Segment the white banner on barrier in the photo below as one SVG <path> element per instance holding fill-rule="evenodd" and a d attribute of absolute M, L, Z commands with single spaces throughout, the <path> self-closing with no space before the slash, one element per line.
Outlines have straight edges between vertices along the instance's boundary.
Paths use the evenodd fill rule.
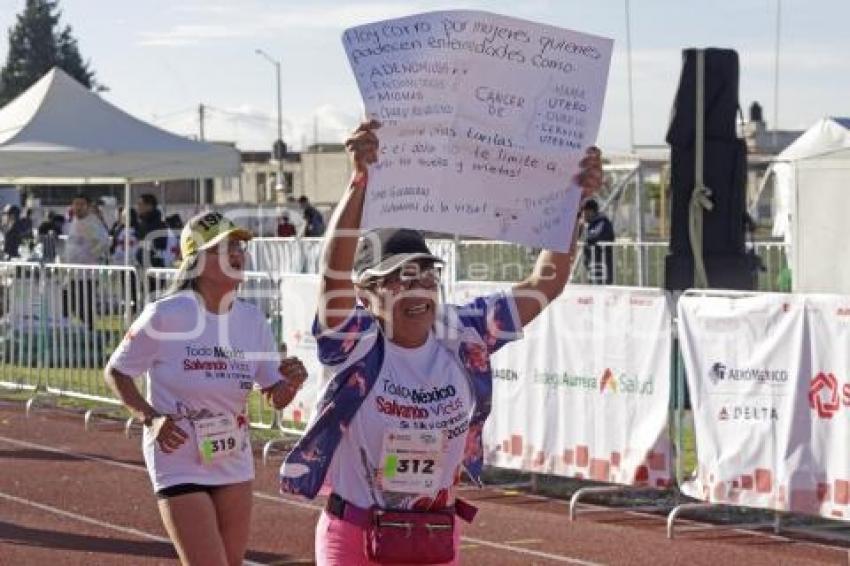
<path fill-rule="evenodd" d="M 816 501 L 818 480 L 826 472 L 813 457 L 814 444 L 810 443 L 813 421 L 807 400 L 809 388 L 809 358 L 805 341 L 805 299 L 800 296 L 766 294 L 755 296 L 683 296 L 679 302 L 679 333 L 693 411 L 697 446 L 697 472 L 695 478 L 682 486 L 683 492 L 704 501 L 791 511 L 817 512 L 812 505 Z"/>
<path fill-rule="evenodd" d="M 312 326 L 317 310 L 319 287 L 319 275 L 281 274 L 280 290 L 282 301 L 282 336 L 287 348 L 287 355 L 300 357 L 308 372 L 308 378 L 303 387 L 294 400 L 283 412 L 283 417 L 299 426 L 306 425 L 316 405 L 319 393 L 324 383 L 325 370 L 318 360 L 315 339 L 312 334 Z"/>
<path fill-rule="evenodd" d="M 489 465 L 628 485 L 667 486 L 671 482 L 670 443 L 667 435 L 671 352 L 671 318 L 665 295 L 661 290 L 571 286 L 526 329 L 524 338 L 503 348 L 493 357 L 494 389 L 492 413 L 484 432 L 485 452 Z M 456 285 L 455 302 L 462 303 L 476 296 L 491 293 L 506 286 L 461 282 Z"/>
<path fill-rule="evenodd" d="M 850 296 L 810 295 L 805 299 L 809 336 L 810 370 L 803 375 L 806 394 L 800 401 L 807 411 L 811 425 L 810 453 L 800 461 L 796 476 L 805 480 L 805 485 L 791 492 L 791 508 L 796 511 L 819 514 L 829 518 L 850 520 L 850 459 L 847 455 L 850 444 L 850 346 Z"/>

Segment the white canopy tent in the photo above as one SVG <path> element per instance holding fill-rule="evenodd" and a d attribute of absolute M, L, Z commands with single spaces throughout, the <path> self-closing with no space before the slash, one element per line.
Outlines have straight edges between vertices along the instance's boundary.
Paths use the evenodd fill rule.
<path fill-rule="evenodd" d="M 125 184 L 125 204 L 129 204 L 132 182 L 213 177 L 239 176 L 240 156 L 235 148 L 194 141 L 165 131 L 134 118 L 85 88 L 59 68 L 54 68 L 26 91 L 0 110 L 0 182 L 15 184 Z M 129 206 L 125 206 L 125 212 L 129 218 Z"/>
<path fill-rule="evenodd" d="M 794 291 L 830 292 L 850 294 L 850 263 L 837 261 L 836 247 L 850 240 L 850 224 L 847 220 L 847 213 L 850 209 L 850 118 L 825 118 L 820 120 L 777 156 L 764 177 L 761 189 L 772 180 L 774 191 L 774 212 L 773 235 L 783 237 L 790 244 Z"/>

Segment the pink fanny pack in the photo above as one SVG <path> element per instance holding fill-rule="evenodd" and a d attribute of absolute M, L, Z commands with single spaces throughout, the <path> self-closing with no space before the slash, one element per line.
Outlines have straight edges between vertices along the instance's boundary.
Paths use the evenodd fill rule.
<path fill-rule="evenodd" d="M 435 511 L 393 511 L 376 508 L 365 510 L 348 503 L 334 493 L 329 499 L 326 509 L 329 514 L 359 526 L 364 529 L 364 552 L 370 560 L 378 563 L 411 564 L 439 564 L 451 562 L 455 559 L 455 540 L 454 532 L 456 515 L 471 523 L 477 511 L 475 507 L 462 500 L 457 500 L 454 506 Z"/>
<path fill-rule="evenodd" d="M 371 520 L 364 533 L 365 551 L 368 558 L 372 561 L 384 564 L 441 564 L 452 562 L 455 558 L 454 535 L 454 509 L 432 512 L 400 511 L 386 511 L 375 508 L 370 511 Z"/>

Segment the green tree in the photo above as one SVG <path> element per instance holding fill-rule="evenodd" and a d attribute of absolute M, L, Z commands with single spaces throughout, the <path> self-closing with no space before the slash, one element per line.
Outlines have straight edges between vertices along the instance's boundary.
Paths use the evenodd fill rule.
<path fill-rule="evenodd" d="M 89 68 L 89 63 L 83 60 L 70 26 L 59 29 L 61 12 L 58 8 L 58 0 L 27 0 L 23 12 L 17 15 L 17 22 L 8 30 L 9 46 L 6 62 L 0 73 L 0 106 L 4 105 L 26 90 L 52 68 L 58 66 L 76 80 L 89 89 L 99 89 L 103 87 L 95 81 L 95 72 Z"/>

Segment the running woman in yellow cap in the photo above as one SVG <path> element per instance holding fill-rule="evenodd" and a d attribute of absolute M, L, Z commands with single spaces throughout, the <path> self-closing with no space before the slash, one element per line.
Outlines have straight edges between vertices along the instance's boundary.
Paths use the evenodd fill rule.
<path fill-rule="evenodd" d="M 253 235 L 218 213 L 206 213 L 189 220 L 181 235 L 182 264 L 176 280 L 163 297 L 147 306 L 112 355 L 105 371 L 106 381 L 128 410 L 144 424 L 143 455 L 157 498 L 162 519 L 183 564 L 241 565 L 249 538 L 254 470 L 245 401 L 256 382 L 276 409 L 287 406 L 307 376 L 305 368 L 297 358 L 281 360 L 270 328 L 259 308 L 235 298 L 245 264 L 245 244 Z M 132 378 L 147 374 L 147 399 L 141 396 Z"/>

